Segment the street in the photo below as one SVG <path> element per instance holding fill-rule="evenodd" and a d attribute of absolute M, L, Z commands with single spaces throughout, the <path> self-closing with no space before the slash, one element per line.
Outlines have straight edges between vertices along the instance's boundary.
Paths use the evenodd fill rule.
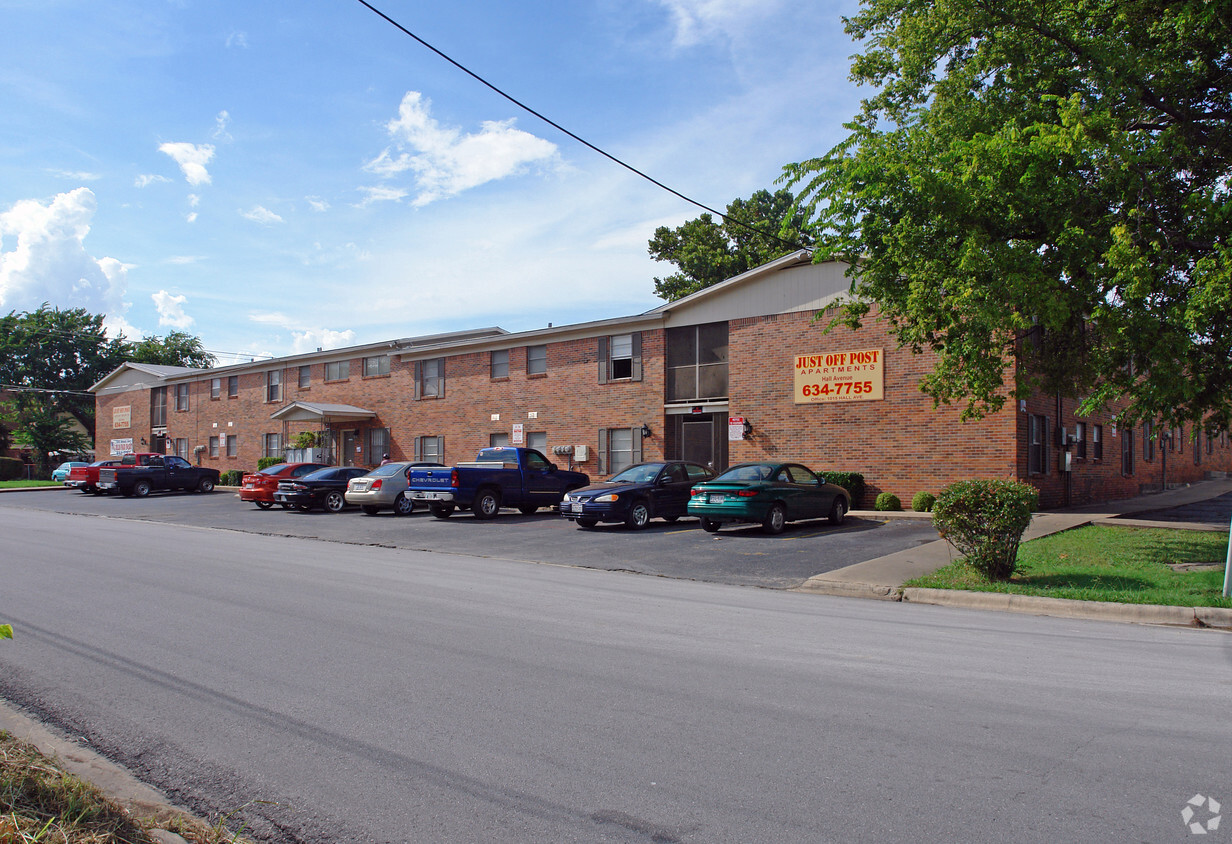
<path fill-rule="evenodd" d="M 231 813 L 261 840 L 281 842 L 467 841 L 704 842 L 1188 840 L 1180 812 L 1196 793 L 1232 800 L 1231 728 L 1223 714 L 1232 695 L 1232 637 L 1221 632 L 1061 620 L 845 599 L 527 561 L 522 553 L 455 553 L 351 544 L 124 518 L 76 515 L 0 502 L 0 618 L 14 625 L 16 639 L 0 645 L 0 696 L 89 743 L 208 819 Z"/>

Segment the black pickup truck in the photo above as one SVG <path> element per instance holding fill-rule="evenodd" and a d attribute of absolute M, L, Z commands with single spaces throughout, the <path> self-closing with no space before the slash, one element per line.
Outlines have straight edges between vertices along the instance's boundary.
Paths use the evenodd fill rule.
<path fill-rule="evenodd" d="M 151 491 L 180 489 L 188 491 L 212 492 L 219 480 L 220 472 L 216 469 L 194 466 L 182 458 L 173 455 L 149 454 L 125 454 L 118 466 L 100 468 L 97 487 L 101 490 L 117 490 L 124 496 L 146 497 Z"/>

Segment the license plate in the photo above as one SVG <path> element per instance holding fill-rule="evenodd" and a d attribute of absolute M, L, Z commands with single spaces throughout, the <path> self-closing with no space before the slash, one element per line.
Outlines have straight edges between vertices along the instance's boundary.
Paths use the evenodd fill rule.
<path fill-rule="evenodd" d="M 725 494 L 710 494 L 708 497 L 708 503 L 713 504 L 721 504 L 725 502 L 726 498 Z"/>
<path fill-rule="evenodd" d="M 254 487 L 255 486 L 251 483 L 247 483 L 249 484 L 245 484 L 243 488 L 246 489 L 253 489 Z"/>
<path fill-rule="evenodd" d="M 583 503 L 580 501 L 572 502 L 571 507 L 572 512 L 579 513 L 583 512 Z"/>

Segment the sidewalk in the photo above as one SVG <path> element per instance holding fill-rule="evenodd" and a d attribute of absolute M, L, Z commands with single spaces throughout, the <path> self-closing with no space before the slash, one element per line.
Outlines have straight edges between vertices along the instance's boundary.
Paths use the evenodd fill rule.
<path fill-rule="evenodd" d="M 812 577 L 794 591 L 834 595 L 998 610 L 1066 617 L 1096 618 L 1143 623 L 1178 624 L 1232 628 L 1232 610 L 1219 608 L 1158 607 L 1151 605 L 1131 605 L 952 590 L 903 588 L 905 581 L 931 573 L 958 558 L 958 552 L 943 539 L 930 543 Z M 1232 493 L 1232 479 L 1217 479 L 1117 502 L 1037 513 L 1023 538 L 1029 540 L 1090 524 L 1228 531 L 1228 523 L 1161 521 L 1135 519 L 1131 516 L 1203 502 Z M 927 514 L 854 511 L 849 515 L 877 519 L 892 517 L 919 519 L 932 518 Z"/>

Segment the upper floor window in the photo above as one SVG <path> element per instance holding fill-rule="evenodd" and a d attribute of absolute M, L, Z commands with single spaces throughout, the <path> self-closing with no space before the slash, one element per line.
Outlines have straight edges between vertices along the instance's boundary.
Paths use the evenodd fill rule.
<path fill-rule="evenodd" d="M 526 356 L 527 375 L 533 375 L 546 374 L 547 370 L 547 345 L 536 345 L 534 346 L 528 346 L 526 352 Z"/>
<path fill-rule="evenodd" d="M 1075 426 L 1076 452 L 1076 456 L 1081 459 L 1087 458 L 1086 424 L 1082 422 L 1077 422 Z"/>
<path fill-rule="evenodd" d="M 1132 475 L 1134 471 L 1134 453 L 1133 428 L 1125 427 L 1122 432 L 1122 473 L 1125 475 Z"/>
<path fill-rule="evenodd" d="M 267 395 L 266 400 L 269 402 L 276 402 L 281 401 L 282 396 L 281 385 L 281 370 L 271 370 L 267 372 Z"/>
<path fill-rule="evenodd" d="M 166 421 L 167 401 L 167 386 L 151 388 L 151 427 L 165 427 L 167 423 Z"/>
<path fill-rule="evenodd" d="M 239 380 L 238 376 L 234 375 L 228 377 L 228 397 L 237 397 L 239 392 L 238 385 Z"/>
<path fill-rule="evenodd" d="M 349 378 L 349 360 L 332 362 L 325 364 L 325 379 L 327 382 L 331 381 L 344 380 Z"/>
<path fill-rule="evenodd" d="M 495 350 L 490 353 L 490 379 L 506 378 L 509 376 L 509 350 Z"/>
<path fill-rule="evenodd" d="M 701 325 L 668 329 L 666 333 L 666 400 L 670 402 L 728 397 L 728 326 L 726 321 Z"/>
<path fill-rule="evenodd" d="M 214 378 L 211 380 L 210 395 L 211 400 L 215 400 L 221 398 L 221 388 L 222 378 Z"/>
<path fill-rule="evenodd" d="M 176 397 L 175 399 L 177 411 L 187 411 L 190 409 L 189 402 L 189 394 L 190 384 L 186 383 L 176 384 Z"/>
<path fill-rule="evenodd" d="M 1103 425 L 1092 425 L 1092 458 L 1100 461 L 1103 457 L 1103 444 L 1102 437 Z"/>
<path fill-rule="evenodd" d="M 363 377 L 370 377 L 388 375 L 390 374 L 390 359 L 388 355 L 380 355 L 382 356 L 367 357 L 363 358 Z"/>
<path fill-rule="evenodd" d="M 311 365 L 300 365 L 298 372 L 298 388 L 303 389 L 310 387 L 311 379 Z"/>
<path fill-rule="evenodd" d="M 1034 474 L 1043 474 L 1047 472 L 1048 454 L 1047 439 L 1048 421 L 1047 417 L 1033 414 L 1029 416 L 1028 461 L 1028 472 Z"/>
<path fill-rule="evenodd" d="M 429 360 L 417 361 L 415 365 L 415 398 L 443 398 L 445 377 L 444 370 L 444 357 Z"/>
<path fill-rule="evenodd" d="M 599 338 L 598 347 L 599 383 L 621 380 L 638 381 L 642 380 L 641 341 L 640 331 L 632 333 Z"/>

